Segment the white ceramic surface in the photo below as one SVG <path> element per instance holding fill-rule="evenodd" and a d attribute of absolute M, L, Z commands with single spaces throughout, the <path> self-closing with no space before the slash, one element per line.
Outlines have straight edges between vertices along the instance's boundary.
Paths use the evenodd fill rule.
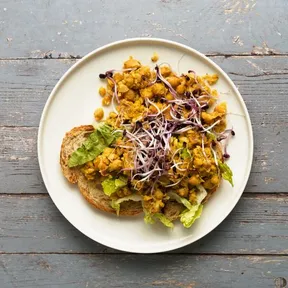
<path fill-rule="evenodd" d="M 168 251 L 192 243 L 206 235 L 224 220 L 239 200 L 247 182 L 251 168 L 253 153 L 253 140 L 252 129 L 248 113 L 242 98 L 235 86 L 227 75 L 213 62 L 200 53 L 186 46 L 173 42 L 160 39 L 129 39 L 107 45 L 92 52 L 79 61 L 65 73 L 53 90 L 45 106 L 40 123 L 38 138 L 38 155 L 41 172 L 47 189 L 54 203 L 70 223 L 87 236 L 102 244 L 116 249 L 133 252 L 148 253 Z M 233 125 L 236 135 L 231 141 L 228 148 L 231 155 L 228 163 L 234 174 L 234 189 L 224 180 L 219 189 L 204 207 L 203 214 L 190 229 L 185 229 L 179 222 L 173 230 L 165 228 L 160 224 L 146 225 L 143 220 L 143 215 L 132 217 L 119 217 L 99 211 L 86 202 L 79 192 L 76 185 L 70 185 L 62 175 L 59 163 L 59 154 L 62 139 L 65 133 L 75 126 L 93 123 L 93 111 L 101 105 L 101 98 L 98 94 L 98 88 L 104 83 L 98 78 L 98 74 L 114 68 L 121 68 L 123 61 L 131 55 L 146 65 L 154 66 L 150 59 L 153 52 L 157 52 L 160 57 L 158 63 L 168 62 L 179 73 L 186 72 L 190 69 L 195 70 L 197 74 L 216 73 L 221 77 L 215 87 L 221 94 L 220 100 L 226 101 L 228 105 L 228 119 L 228 127 Z"/>

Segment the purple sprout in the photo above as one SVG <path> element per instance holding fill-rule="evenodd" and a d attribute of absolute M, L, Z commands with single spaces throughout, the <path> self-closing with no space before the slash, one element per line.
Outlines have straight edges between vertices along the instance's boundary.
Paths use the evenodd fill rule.
<path fill-rule="evenodd" d="M 163 175 L 169 175 L 168 171 L 171 169 L 176 173 L 177 171 L 187 171 L 179 166 L 182 162 L 176 163 L 174 159 L 175 155 L 183 148 L 176 150 L 171 160 L 168 160 L 170 151 L 170 140 L 173 134 L 182 134 L 192 129 L 196 129 L 202 133 L 201 146 L 203 154 L 207 160 L 204 143 L 204 135 L 208 133 L 212 134 L 217 138 L 212 141 L 210 146 L 215 162 L 218 168 L 217 154 L 213 148 L 225 139 L 223 157 L 227 160 L 230 156 L 227 152 L 227 147 L 230 137 L 235 135 L 234 129 L 227 129 L 221 133 L 214 132 L 213 129 L 221 120 L 218 120 L 208 127 L 202 122 L 201 115 L 202 110 L 209 108 L 209 100 L 215 98 L 204 90 L 202 86 L 198 83 L 195 72 L 191 70 L 187 71 L 194 74 L 195 81 L 199 84 L 200 90 L 205 92 L 205 95 L 193 95 L 193 93 L 187 91 L 184 95 L 180 96 L 166 79 L 162 75 L 158 66 L 155 66 L 156 78 L 149 84 L 151 85 L 160 80 L 169 90 L 174 97 L 172 101 L 161 97 L 160 102 L 169 104 L 165 108 L 161 109 L 151 99 L 145 99 L 145 104 L 147 108 L 151 105 L 156 109 L 157 113 L 147 115 L 138 121 L 133 125 L 126 120 L 121 118 L 121 126 L 124 126 L 123 135 L 125 139 L 125 144 L 116 146 L 129 150 L 134 156 L 133 160 L 134 164 L 134 168 L 124 168 L 120 171 L 131 171 L 131 179 L 136 180 L 135 189 L 138 183 L 142 183 L 145 181 L 154 181 L 150 192 L 152 193 L 158 179 Z M 113 97 L 119 103 L 117 88 L 117 84 L 113 77 L 116 70 L 110 70 L 98 76 L 102 79 L 107 78 L 113 82 L 114 86 Z M 172 119 L 166 120 L 163 113 L 170 108 L 170 114 Z M 183 180 L 181 179 L 166 186 L 167 188 L 178 185 Z M 135 69 L 123 69 L 122 72 L 134 70 Z"/>

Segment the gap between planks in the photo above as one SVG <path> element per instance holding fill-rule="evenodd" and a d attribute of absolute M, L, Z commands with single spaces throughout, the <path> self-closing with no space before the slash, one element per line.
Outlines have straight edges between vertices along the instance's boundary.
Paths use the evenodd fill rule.
<path fill-rule="evenodd" d="M 249 57 L 259 57 L 257 58 L 266 57 L 283 57 L 288 56 L 288 53 L 280 53 L 264 54 L 239 53 L 228 54 L 216 53 L 205 53 L 207 54 L 202 53 L 207 57 L 211 57 L 211 58 L 215 57 L 236 58 L 244 57 L 242 58 Z M 14 57 L 0 58 L 0 61 L 18 60 L 19 61 L 24 60 L 22 61 L 31 60 L 79 60 L 81 59 L 86 55 L 82 56 L 76 56 L 70 55 L 70 57 Z"/>
<path fill-rule="evenodd" d="M 285 254 L 264 254 L 266 253 L 258 254 L 253 254 L 249 253 L 245 254 L 233 253 L 234 254 L 228 253 L 209 253 L 205 252 L 201 253 L 191 253 L 179 252 L 175 253 L 171 252 L 153 253 L 138 253 L 124 252 L 126 251 L 120 251 L 111 253 L 103 252 L 97 252 L 93 253 L 89 252 L 85 253 L 86 252 L 78 252 L 80 253 L 74 252 L 0 252 L 0 256 L 5 255 L 28 255 L 26 256 L 33 255 L 88 255 L 86 256 L 93 255 L 107 255 L 111 256 L 128 255 L 143 256 L 148 255 L 146 256 L 153 255 L 159 256 L 164 255 L 183 255 L 192 257 L 199 256 L 213 256 L 218 257 L 229 256 L 229 258 L 250 257 L 261 257 L 270 258 L 275 257 L 279 258 L 283 257 L 283 258 L 288 256 L 288 254 L 284 253 Z M 171 250 L 174 251 L 176 250 Z"/>

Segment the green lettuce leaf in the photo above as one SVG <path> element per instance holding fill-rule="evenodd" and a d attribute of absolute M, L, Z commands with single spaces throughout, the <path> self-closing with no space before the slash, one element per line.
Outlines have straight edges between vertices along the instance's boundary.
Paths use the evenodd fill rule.
<path fill-rule="evenodd" d="M 120 204 L 123 202 L 131 200 L 134 201 L 141 201 L 142 199 L 140 195 L 133 194 L 122 198 L 120 198 L 116 200 L 112 200 L 111 203 L 111 207 L 116 210 L 117 215 L 119 215 L 120 209 Z"/>
<path fill-rule="evenodd" d="M 121 188 L 127 185 L 128 181 L 128 178 L 124 176 L 121 176 L 118 178 L 107 177 L 101 184 L 104 192 L 107 196 L 110 196 Z"/>
<path fill-rule="evenodd" d="M 211 132 L 207 131 L 206 135 L 208 139 L 210 139 L 216 141 L 217 138 L 215 134 Z"/>
<path fill-rule="evenodd" d="M 230 183 L 232 187 L 234 186 L 233 179 L 233 173 L 230 168 L 226 163 L 224 163 L 219 160 L 218 159 L 218 163 L 222 177 Z"/>
<path fill-rule="evenodd" d="M 182 203 L 187 209 L 184 210 L 180 215 L 180 220 L 184 227 L 186 228 L 190 228 L 191 226 L 195 221 L 197 219 L 200 217 L 203 209 L 203 205 L 201 203 L 205 198 L 207 196 L 207 192 L 205 188 L 201 185 L 196 186 L 198 190 L 197 197 L 197 204 L 193 205 L 186 199 L 173 192 L 168 192 L 167 195 L 172 199 L 177 201 L 178 203 Z"/>
<path fill-rule="evenodd" d="M 113 128 L 106 124 L 102 124 L 95 131 L 91 133 L 87 139 L 84 142 L 81 147 L 74 151 L 68 161 L 68 165 L 70 168 L 73 167 L 84 164 L 94 159 L 103 152 L 104 149 L 110 145 L 120 136 L 119 133 L 113 133 Z"/>
<path fill-rule="evenodd" d="M 186 199 L 180 196 L 174 192 L 168 192 L 167 194 L 170 198 L 171 199 L 177 201 L 179 203 L 184 205 L 188 210 L 192 209 L 192 204 Z"/>
<path fill-rule="evenodd" d="M 181 153 L 181 158 L 183 159 L 187 159 L 192 158 L 192 156 L 190 152 L 187 148 L 183 148 L 182 152 Z"/>
<path fill-rule="evenodd" d="M 152 214 L 150 213 L 146 210 L 144 210 L 145 216 L 144 215 L 144 220 L 146 224 L 153 224 L 155 223 L 155 219 L 158 219 L 161 223 L 167 227 L 172 228 L 174 227 L 173 223 L 163 214 L 162 213 L 158 213 Z"/>
<path fill-rule="evenodd" d="M 97 130 L 102 136 L 105 140 L 105 143 L 109 144 L 108 145 L 108 146 L 113 143 L 116 139 L 122 135 L 122 133 L 120 132 L 114 132 L 112 127 L 106 124 L 105 124 L 98 127 Z"/>
<path fill-rule="evenodd" d="M 200 204 L 201 204 L 201 203 L 206 197 L 208 193 L 207 192 L 205 188 L 201 185 L 198 185 L 196 186 L 198 190 L 197 197 L 197 203 Z"/>
<path fill-rule="evenodd" d="M 169 220 L 164 214 L 160 213 L 156 213 L 152 216 L 155 217 L 157 219 L 159 219 L 166 227 L 173 228 L 174 226 L 172 222 L 172 221 Z"/>
<path fill-rule="evenodd" d="M 199 205 L 194 205 L 192 209 L 190 210 L 187 209 L 183 211 L 180 215 L 180 220 L 184 227 L 186 228 L 190 228 L 195 221 L 197 219 L 200 217 L 203 209 L 203 205 L 201 204 Z"/>
<path fill-rule="evenodd" d="M 144 215 L 144 220 L 146 224 L 154 224 L 155 222 L 155 220 L 153 218 L 153 214 L 150 213 L 146 210 L 144 210 L 145 216 Z"/>

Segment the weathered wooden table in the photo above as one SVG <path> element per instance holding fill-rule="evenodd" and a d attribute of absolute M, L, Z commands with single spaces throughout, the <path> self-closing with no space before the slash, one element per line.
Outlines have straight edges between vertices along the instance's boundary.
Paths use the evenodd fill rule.
<path fill-rule="evenodd" d="M 47 1 L 17 0 L 0 0 L 0 204 L 0 287 L 76 287 L 239 287 L 285 287 L 288 280 L 288 130 L 288 0 L 161 0 L 117 0 L 74 1 L 70 0 Z M 73 228 L 57 210 L 48 195 L 42 181 L 38 165 L 36 147 L 37 128 L 42 110 L 50 92 L 62 74 L 84 54 L 111 41 L 137 36 L 144 37 L 161 37 L 181 42 L 205 53 L 225 70 L 235 82 L 243 96 L 251 116 L 255 140 L 255 152 L 252 172 L 244 194 L 234 211 L 218 228 L 203 239 L 194 244 L 170 253 L 151 255 L 139 255 L 123 253 L 105 247 L 92 241 Z"/>

